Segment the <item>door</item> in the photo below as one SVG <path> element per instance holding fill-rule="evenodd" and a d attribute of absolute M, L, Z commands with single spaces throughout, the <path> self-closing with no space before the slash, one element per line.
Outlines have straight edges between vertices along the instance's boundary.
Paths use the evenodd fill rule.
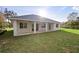
<path fill-rule="evenodd" d="M 34 24 L 32 24 L 32 31 L 34 31 Z"/>
<path fill-rule="evenodd" d="M 39 24 L 36 24 L 36 31 L 40 30 L 39 29 Z"/>

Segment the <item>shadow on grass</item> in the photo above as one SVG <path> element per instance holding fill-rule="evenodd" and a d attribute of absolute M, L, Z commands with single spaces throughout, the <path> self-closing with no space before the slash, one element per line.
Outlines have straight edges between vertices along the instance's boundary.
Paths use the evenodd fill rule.
<path fill-rule="evenodd" d="M 0 35 L 0 40 L 9 40 L 14 38 L 13 35 L 13 30 L 9 30 L 11 31 L 6 31 L 4 34 Z"/>

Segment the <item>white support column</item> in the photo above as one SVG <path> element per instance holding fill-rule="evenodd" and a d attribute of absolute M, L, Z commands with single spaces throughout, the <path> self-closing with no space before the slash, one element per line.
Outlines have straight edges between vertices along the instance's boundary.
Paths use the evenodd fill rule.
<path fill-rule="evenodd" d="M 34 33 L 36 33 L 36 22 L 34 22 Z"/>
<path fill-rule="evenodd" d="M 48 30 L 48 23 L 46 23 L 46 33 Z"/>
<path fill-rule="evenodd" d="M 13 21 L 13 25 L 14 31 L 14 36 L 17 36 L 17 21 Z"/>

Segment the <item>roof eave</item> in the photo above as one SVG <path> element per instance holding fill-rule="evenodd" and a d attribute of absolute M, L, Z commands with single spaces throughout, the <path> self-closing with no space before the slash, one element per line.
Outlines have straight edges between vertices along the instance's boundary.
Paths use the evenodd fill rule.
<path fill-rule="evenodd" d="M 11 20 L 22 20 L 27 21 L 31 21 L 35 22 L 33 21 L 39 22 L 43 22 L 54 23 L 59 23 L 61 22 L 54 21 L 50 22 L 52 21 L 43 21 L 31 20 L 27 19 L 15 18 L 8 18 Z"/>

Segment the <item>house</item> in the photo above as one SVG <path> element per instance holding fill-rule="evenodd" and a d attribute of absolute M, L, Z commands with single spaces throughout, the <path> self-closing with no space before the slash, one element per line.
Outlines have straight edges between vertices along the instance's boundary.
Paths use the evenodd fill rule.
<path fill-rule="evenodd" d="M 38 15 L 31 14 L 29 15 L 16 16 L 11 18 L 10 19 L 13 25 L 14 32 L 14 36 L 26 35 L 30 34 L 39 33 L 46 32 L 55 31 L 60 29 L 60 22 L 55 21 L 44 17 L 42 17 Z"/>

